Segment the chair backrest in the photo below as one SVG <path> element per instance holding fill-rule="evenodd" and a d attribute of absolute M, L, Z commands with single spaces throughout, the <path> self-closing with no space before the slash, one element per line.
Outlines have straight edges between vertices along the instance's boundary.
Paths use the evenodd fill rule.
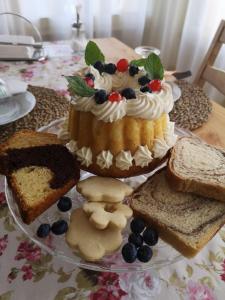
<path fill-rule="evenodd" d="M 225 20 L 222 20 L 219 26 L 211 44 L 207 53 L 197 74 L 195 78 L 194 83 L 202 87 L 203 87 L 204 83 L 208 82 L 214 86 L 218 90 L 223 94 L 225 95 L 225 71 L 221 70 L 217 68 L 213 67 L 213 65 L 218 54 L 223 44 L 225 44 Z"/>

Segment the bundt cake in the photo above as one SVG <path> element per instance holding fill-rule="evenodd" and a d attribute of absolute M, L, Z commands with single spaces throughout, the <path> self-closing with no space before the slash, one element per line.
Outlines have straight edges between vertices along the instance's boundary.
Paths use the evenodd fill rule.
<path fill-rule="evenodd" d="M 85 58 L 88 67 L 80 71 L 79 75 L 66 77 L 69 83 L 68 87 L 71 95 L 69 117 L 66 121 L 67 133 L 61 130 L 61 136 L 69 137 L 68 147 L 77 157 L 82 169 L 101 176 L 120 177 L 128 177 L 148 172 L 156 167 L 165 157 L 169 149 L 175 144 L 174 123 L 170 122 L 168 113 L 173 109 L 173 99 L 170 85 L 163 81 L 163 68 L 158 56 L 152 53 L 148 58 L 129 62 L 125 59 L 120 59 L 116 64 L 104 63 L 104 56 L 94 42 L 89 42 L 86 49 Z"/>

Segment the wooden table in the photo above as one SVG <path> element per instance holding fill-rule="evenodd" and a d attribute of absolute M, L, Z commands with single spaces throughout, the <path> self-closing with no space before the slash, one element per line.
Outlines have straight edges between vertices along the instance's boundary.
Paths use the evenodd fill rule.
<path fill-rule="evenodd" d="M 218 104 L 212 100 L 212 104 L 213 106 L 211 115 L 209 116 L 209 120 L 201 127 L 193 131 L 196 135 L 200 137 L 208 143 L 221 147 L 225 148 L 225 108 Z M 102 39 L 95 39 L 95 41 L 99 46 L 103 52 L 106 56 L 109 61 L 115 61 L 119 59 L 124 57 L 130 60 L 140 57 L 134 51 L 134 50 L 115 38 L 104 38 Z"/>

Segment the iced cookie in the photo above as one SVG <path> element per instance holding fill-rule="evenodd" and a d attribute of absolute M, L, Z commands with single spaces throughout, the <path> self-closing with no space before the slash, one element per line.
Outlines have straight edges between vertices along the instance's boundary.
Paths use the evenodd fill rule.
<path fill-rule="evenodd" d="M 131 208 L 127 205 L 119 203 L 113 203 L 115 204 L 100 202 L 86 202 L 83 207 L 83 209 L 88 216 L 89 216 L 89 220 L 96 228 L 100 229 L 104 229 L 109 226 L 107 225 L 111 225 L 114 227 L 121 229 L 125 228 L 125 227 L 127 223 L 127 219 L 131 217 L 133 212 Z"/>
<path fill-rule="evenodd" d="M 72 212 L 70 220 L 69 228 L 66 234 L 66 241 L 69 245 L 71 247 L 79 250 L 80 253 L 83 258 L 88 261 L 96 261 L 100 259 L 105 255 L 113 252 L 119 248 L 122 242 L 122 237 L 121 230 L 117 228 L 109 227 L 103 230 L 96 229 L 89 221 L 88 217 L 81 207 Z"/>
<path fill-rule="evenodd" d="M 113 203 L 122 202 L 125 196 L 129 196 L 134 191 L 131 187 L 117 179 L 104 177 L 93 176 L 79 182 L 78 183 L 76 187 L 78 192 L 82 194 L 88 201 L 95 202 L 108 202 Z"/>

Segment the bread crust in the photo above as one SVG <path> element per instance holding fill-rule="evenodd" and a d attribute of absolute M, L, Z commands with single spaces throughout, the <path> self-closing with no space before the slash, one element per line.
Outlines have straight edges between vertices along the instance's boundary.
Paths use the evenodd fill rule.
<path fill-rule="evenodd" d="M 172 230 L 158 220 L 153 218 L 144 212 L 140 212 L 135 205 L 135 202 L 132 196 L 130 205 L 133 210 L 133 214 L 138 217 L 143 218 L 146 222 L 154 227 L 158 232 L 160 237 L 164 241 L 169 244 L 179 252 L 187 258 L 191 258 L 197 255 L 200 250 L 212 239 L 225 223 L 225 214 L 223 217 L 219 225 L 215 224 L 208 230 L 206 235 L 199 240 L 195 247 L 189 244 L 178 235 Z M 133 193 L 133 195 L 139 191 L 140 191 L 142 187 L 146 182 L 143 182 Z M 159 173 L 168 168 L 166 167 L 155 172 L 153 176 Z"/>
<path fill-rule="evenodd" d="M 63 187 L 56 189 L 52 189 L 52 190 L 48 195 L 47 197 L 43 198 L 41 202 L 40 201 L 37 205 L 33 205 L 32 207 L 27 206 L 20 191 L 17 187 L 16 182 L 14 181 L 12 176 L 8 176 L 10 177 L 7 177 L 7 181 L 12 190 L 14 196 L 19 208 L 21 216 L 24 222 L 24 223 L 29 224 L 46 210 L 52 205 L 62 196 L 68 192 L 77 182 L 77 180 L 73 179 L 66 183 Z"/>
<path fill-rule="evenodd" d="M 175 170 L 174 171 L 173 163 L 176 156 L 176 144 L 173 149 L 170 152 L 170 156 L 167 165 L 167 178 L 168 182 L 172 189 L 179 191 L 185 192 L 194 193 L 198 195 L 204 196 L 208 198 L 212 198 L 216 200 L 225 202 L 225 186 L 224 184 L 224 188 L 218 185 L 209 182 L 207 183 L 201 182 L 194 179 L 191 179 L 185 178 L 177 174 Z M 218 151 L 222 151 L 223 153 L 225 152 L 220 149 L 213 147 Z M 185 138 L 188 138 L 186 137 L 181 137 L 178 142 Z M 190 137 L 190 139 L 196 139 L 191 137 Z"/>

